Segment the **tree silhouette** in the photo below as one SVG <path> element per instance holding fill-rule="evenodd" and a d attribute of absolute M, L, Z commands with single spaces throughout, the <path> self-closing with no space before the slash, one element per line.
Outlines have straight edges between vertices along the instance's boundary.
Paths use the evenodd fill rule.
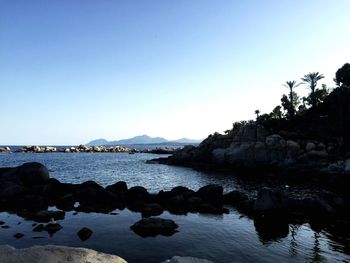
<path fill-rule="evenodd" d="M 260 110 L 256 109 L 258 110 L 255 110 L 255 114 L 258 116 L 256 118 L 258 119 L 259 118 Z"/>
<path fill-rule="evenodd" d="M 341 86 L 345 87 L 350 88 L 350 64 L 348 63 L 347 63 L 342 66 L 342 67 L 337 70 L 335 79 L 333 80 L 336 82 L 337 86 L 341 87 Z"/>
<path fill-rule="evenodd" d="M 309 102 L 313 108 L 317 103 L 317 98 L 315 93 L 316 91 L 317 82 L 322 79 L 324 78 L 324 76 L 318 72 L 311 72 L 307 74 L 302 78 L 301 78 L 304 82 L 302 83 L 307 84 L 308 84 L 311 91 L 309 97 Z"/>
<path fill-rule="evenodd" d="M 297 99 L 297 95 L 294 91 L 293 89 L 294 89 L 300 85 L 294 80 L 292 81 L 285 81 L 287 82 L 283 85 L 286 87 L 290 90 L 289 95 L 289 104 L 286 99 L 282 97 L 281 101 L 285 103 L 284 107 L 287 111 L 290 118 L 293 118 L 295 115 L 295 111 Z M 282 105 L 283 107 L 283 104 Z"/>
<path fill-rule="evenodd" d="M 282 113 L 281 108 L 283 108 L 279 105 L 275 107 L 271 113 L 271 117 L 275 119 L 281 119 L 282 117 Z"/>

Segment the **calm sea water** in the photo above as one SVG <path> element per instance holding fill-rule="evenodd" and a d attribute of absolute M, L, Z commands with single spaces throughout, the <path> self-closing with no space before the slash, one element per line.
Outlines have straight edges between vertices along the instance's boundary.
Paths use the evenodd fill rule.
<path fill-rule="evenodd" d="M 336 236 L 326 231 L 313 230 L 308 224 L 296 225 L 290 225 L 284 236 L 280 236 L 273 239 L 266 238 L 257 231 L 253 221 L 231 208 L 230 214 L 219 216 L 197 214 L 179 215 L 173 215 L 165 212 L 160 217 L 174 220 L 179 226 L 179 232 L 170 237 L 161 236 L 144 238 L 140 237 L 130 230 L 130 226 L 141 218 L 140 214 L 131 212 L 127 209 L 122 211 L 116 210 L 116 214 L 79 213 L 75 215 L 71 212 L 67 213 L 65 219 L 59 222 L 64 228 L 51 237 L 46 232 L 38 233 L 32 232 L 32 221 L 26 221 L 16 215 L 0 212 L 0 220 L 4 221 L 11 227 L 7 229 L 0 228 L 0 244 L 7 244 L 17 247 L 27 247 L 32 245 L 45 244 L 67 245 L 71 246 L 92 248 L 101 251 L 118 255 L 124 258 L 129 262 L 160 262 L 175 255 L 199 257 L 218 262 L 350 262 L 350 240 L 340 234 Z M 158 155 L 145 154 L 103 153 L 80 153 L 76 154 L 58 153 L 41 154 L 21 153 L 0 154 L 0 166 L 15 166 L 30 161 L 36 161 L 44 164 L 49 168 L 51 176 L 56 178 L 63 182 L 77 183 L 89 180 L 93 180 L 105 186 L 120 180 L 126 181 L 129 186 L 141 185 L 145 187 L 151 192 L 167 189 L 180 185 L 186 186 L 195 190 L 204 185 L 211 183 L 217 183 L 223 185 L 226 191 L 242 187 L 239 183 L 227 174 L 209 173 L 200 172 L 185 168 L 154 164 L 145 164 L 146 160 L 158 157 Z M 83 226 L 91 228 L 94 232 L 90 239 L 84 242 L 80 241 L 76 233 Z M 19 231 L 26 235 L 22 238 L 17 240 L 12 236 Z"/>

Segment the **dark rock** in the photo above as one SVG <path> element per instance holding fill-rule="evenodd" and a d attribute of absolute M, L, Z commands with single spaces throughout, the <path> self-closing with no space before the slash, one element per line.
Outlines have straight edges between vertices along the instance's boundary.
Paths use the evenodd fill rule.
<path fill-rule="evenodd" d="M 18 200 L 18 207 L 24 208 L 33 211 L 37 211 L 47 209 L 48 205 L 46 201 L 43 196 L 35 195 L 25 195 Z"/>
<path fill-rule="evenodd" d="M 155 217 L 150 217 L 152 218 L 145 218 L 140 220 L 130 227 L 135 233 L 143 237 L 160 235 L 169 236 L 170 236 L 177 232 L 176 230 L 178 226 L 174 221 L 166 219 L 163 219 Z"/>
<path fill-rule="evenodd" d="M 50 235 L 51 236 L 55 233 L 63 228 L 60 224 L 56 223 L 50 223 L 44 226 L 44 230 L 48 232 Z"/>
<path fill-rule="evenodd" d="M 191 209 L 198 209 L 198 207 L 202 204 L 203 200 L 199 197 L 194 196 L 189 198 L 186 201 L 187 206 Z"/>
<path fill-rule="evenodd" d="M 33 185 L 42 184 L 46 183 L 49 179 L 49 172 L 47 168 L 43 165 L 40 163 L 34 162 L 30 162 L 32 163 L 26 163 L 22 165 L 17 168 L 17 175 L 18 173 L 20 179 L 23 183 L 25 185 L 31 186 Z"/>
<path fill-rule="evenodd" d="M 79 237 L 81 241 L 85 241 L 89 239 L 91 236 L 93 232 L 91 229 L 85 227 L 83 228 L 77 232 L 77 234 Z"/>
<path fill-rule="evenodd" d="M 206 214 L 228 214 L 229 212 L 229 210 L 225 208 L 221 207 L 217 207 L 210 204 L 203 204 L 199 206 L 198 211 L 198 212 Z"/>
<path fill-rule="evenodd" d="M 275 241 L 279 239 L 287 237 L 289 233 L 289 226 L 285 218 L 281 217 L 273 217 L 267 216 L 265 217 L 255 217 L 254 220 L 254 225 L 259 238 L 263 243 L 271 241 Z"/>
<path fill-rule="evenodd" d="M 247 195 L 239 191 L 235 190 L 224 195 L 223 198 L 225 204 L 235 205 L 239 203 L 243 202 L 248 199 Z"/>
<path fill-rule="evenodd" d="M 164 210 L 162 206 L 156 203 L 147 203 L 149 204 L 145 204 L 142 210 L 142 216 L 144 217 L 157 216 L 162 214 Z"/>
<path fill-rule="evenodd" d="M 116 183 L 108 186 L 107 185 L 106 190 L 116 193 L 125 193 L 128 189 L 126 182 L 122 181 L 120 181 Z"/>
<path fill-rule="evenodd" d="M 59 198 L 56 202 L 56 207 L 59 209 L 66 211 L 70 211 L 74 210 L 75 200 L 73 194 L 69 194 Z"/>
<path fill-rule="evenodd" d="M 55 220 L 60 220 L 64 219 L 65 215 L 65 212 L 63 211 L 52 211 L 44 210 L 33 213 L 30 212 L 23 215 L 29 219 L 33 220 L 37 222 L 49 222 L 51 219 L 52 218 Z"/>
<path fill-rule="evenodd" d="M 270 189 L 262 188 L 258 193 L 258 195 L 254 205 L 254 211 L 256 214 L 277 213 L 281 211 L 284 207 L 284 198 L 281 192 L 269 190 Z"/>
<path fill-rule="evenodd" d="M 213 203 L 220 203 L 222 202 L 223 194 L 223 187 L 219 185 L 211 184 L 213 185 L 208 185 L 201 188 L 197 191 L 197 194 L 201 197 L 204 202 Z"/>
<path fill-rule="evenodd" d="M 5 224 L 5 222 L 4 221 L 0 221 L 0 226 Z"/>
<path fill-rule="evenodd" d="M 7 225 L 2 225 L 1 228 L 5 229 L 9 229 L 11 227 Z"/>
<path fill-rule="evenodd" d="M 1 182 L 0 194 L 0 198 L 12 198 L 20 195 L 23 194 L 24 188 L 24 187 L 20 185 L 10 181 L 3 181 L 5 182 Z"/>
<path fill-rule="evenodd" d="M 150 195 L 147 190 L 143 187 L 139 186 L 134 186 L 136 187 L 132 187 L 127 191 L 126 196 L 127 203 L 129 208 L 134 209 L 140 209 L 144 206 L 142 205 L 146 203 L 150 200 Z"/>
<path fill-rule="evenodd" d="M 19 239 L 23 237 L 25 235 L 21 233 L 17 233 L 13 236 L 17 239 Z"/>
<path fill-rule="evenodd" d="M 32 231 L 36 232 L 40 232 L 44 230 L 44 225 L 42 224 L 38 224 L 40 225 L 35 226 Z"/>

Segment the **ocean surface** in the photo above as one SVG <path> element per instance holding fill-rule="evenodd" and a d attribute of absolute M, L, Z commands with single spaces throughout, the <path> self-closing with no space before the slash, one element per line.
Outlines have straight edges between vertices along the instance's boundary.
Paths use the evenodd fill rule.
<path fill-rule="evenodd" d="M 5 212 L 0 212 L 0 220 L 5 222 L 10 228 L 6 229 L 0 228 L 0 245 L 8 244 L 18 248 L 27 247 L 32 245 L 51 244 L 91 248 L 104 252 L 118 255 L 130 262 L 160 262 L 176 255 L 197 257 L 206 259 L 216 262 L 350 262 L 350 240 L 341 233 L 335 235 L 325 230 L 315 229 L 308 224 L 290 225 L 283 235 L 267 235 L 261 232 L 255 222 L 241 214 L 233 208 L 229 208 L 231 213 L 222 215 L 207 215 L 199 214 L 175 215 L 165 212 L 159 217 L 173 220 L 179 225 L 178 232 L 169 237 L 160 236 L 143 238 L 137 235 L 130 229 L 131 225 L 141 219 L 141 215 L 130 211 L 126 209 L 121 211 L 117 210 L 112 214 L 80 213 L 67 212 L 64 220 L 58 221 L 64 228 L 50 237 L 46 232 L 37 233 L 32 231 L 34 221 L 27 221 L 16 215 Z M 51 177 L 56 178 L 62 182 L 77 183 L 93 180 L 104 186 L 108 185 L 121 180 L 127 182 L 129 187 L 139 185 L 143 186 L 151 192 L 157 192 L 161 190 L 169 190 L 173 187 L 181 185 L 196 190 L 202 186 L 212 183 L 220 184 L 224 186 L 225 191 L 242 188 L 241 183 L 228 174 L 199 172 L 189 168 L 178 167 L 156 164 L 146 164 L 146 160 L 159 157 L 161 155 L 147 154 L 105 153 L 46 153 L 42 154 L 26 153 L 1 153 L 0 158 L 0 167 L 15 166 L 31 161 L 41 162 L 49 168 Z M 82 227 L 90 227 L 94 232 L 90 239 L 82 243 L 76 234 Z M 24 233 L 24 237 L 18 240 L 13 237 L 16 232 Z"/>

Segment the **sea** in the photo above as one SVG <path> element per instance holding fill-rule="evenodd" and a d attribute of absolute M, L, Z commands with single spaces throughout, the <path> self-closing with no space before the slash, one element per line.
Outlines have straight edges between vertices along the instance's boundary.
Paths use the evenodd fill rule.
<path fill-rule="evenodd" d="M 350 262 L 350 239 L 343 233 L 335 234 L 324 229 L 315 227 L 307 223 L 289 225 L 284 234 L 268 233 L 262 233 L 254 220 L 247 217 L 229 206 L 230 213 L 222 215 L 212 215 L 193 213 L 185 215 L 176 215 L 165 212 L 159 217 L 173 220 L 179 225 L 178 232 L 171 236 L 141 237 L 135 234 L 129 227 L 141 219 L 141 215 L 127 209 L 114 211 L 108 214 L 75 212 L 67 212 L 64 220 L 58 222 L 64 227 L 52 236 L 44 232 L 38 233 L 32 231 L 34 222 L 0 210 L 0 221 L 4 221 L 10 228 L 0 228 L 0 245 L 8 244 L 17 248 L 49 244 L 91 248 L 102 252 L 114 254 L 120 256 L 129 262 L 161 262 L 174 256 L 195 257 L 217 262 Z M 225 173 L 197 171 L 190 168 L 145 163 L 147 160 L 165 156 L 161 155 L 139 153 L 135 154 L 121 153 L 0 153 L 0 167 L 12 167 L 28 162 L 39 162 L 47 166 L 50 172 L 50 176 L 66 183 L 79 183 L 89 180 L 93 180 L 104 186 L 120 181 L 125 181 L 129 187 L 140 185 L 148 189 L 152 193 L 156 193 L 161 190 L 169 190 L 173 187 L 181 185 L 196 190 L 208 184 L 221 184 L 226 192 L 247 187 L 231 174 Z M 92 236 L 84 242 L 80 240 L 76 233 L 83 227 L 87 227 L 93 230 Z M 24 237 L 17 239 L 13 237 L 16 232 L 24 233 Z"/>

